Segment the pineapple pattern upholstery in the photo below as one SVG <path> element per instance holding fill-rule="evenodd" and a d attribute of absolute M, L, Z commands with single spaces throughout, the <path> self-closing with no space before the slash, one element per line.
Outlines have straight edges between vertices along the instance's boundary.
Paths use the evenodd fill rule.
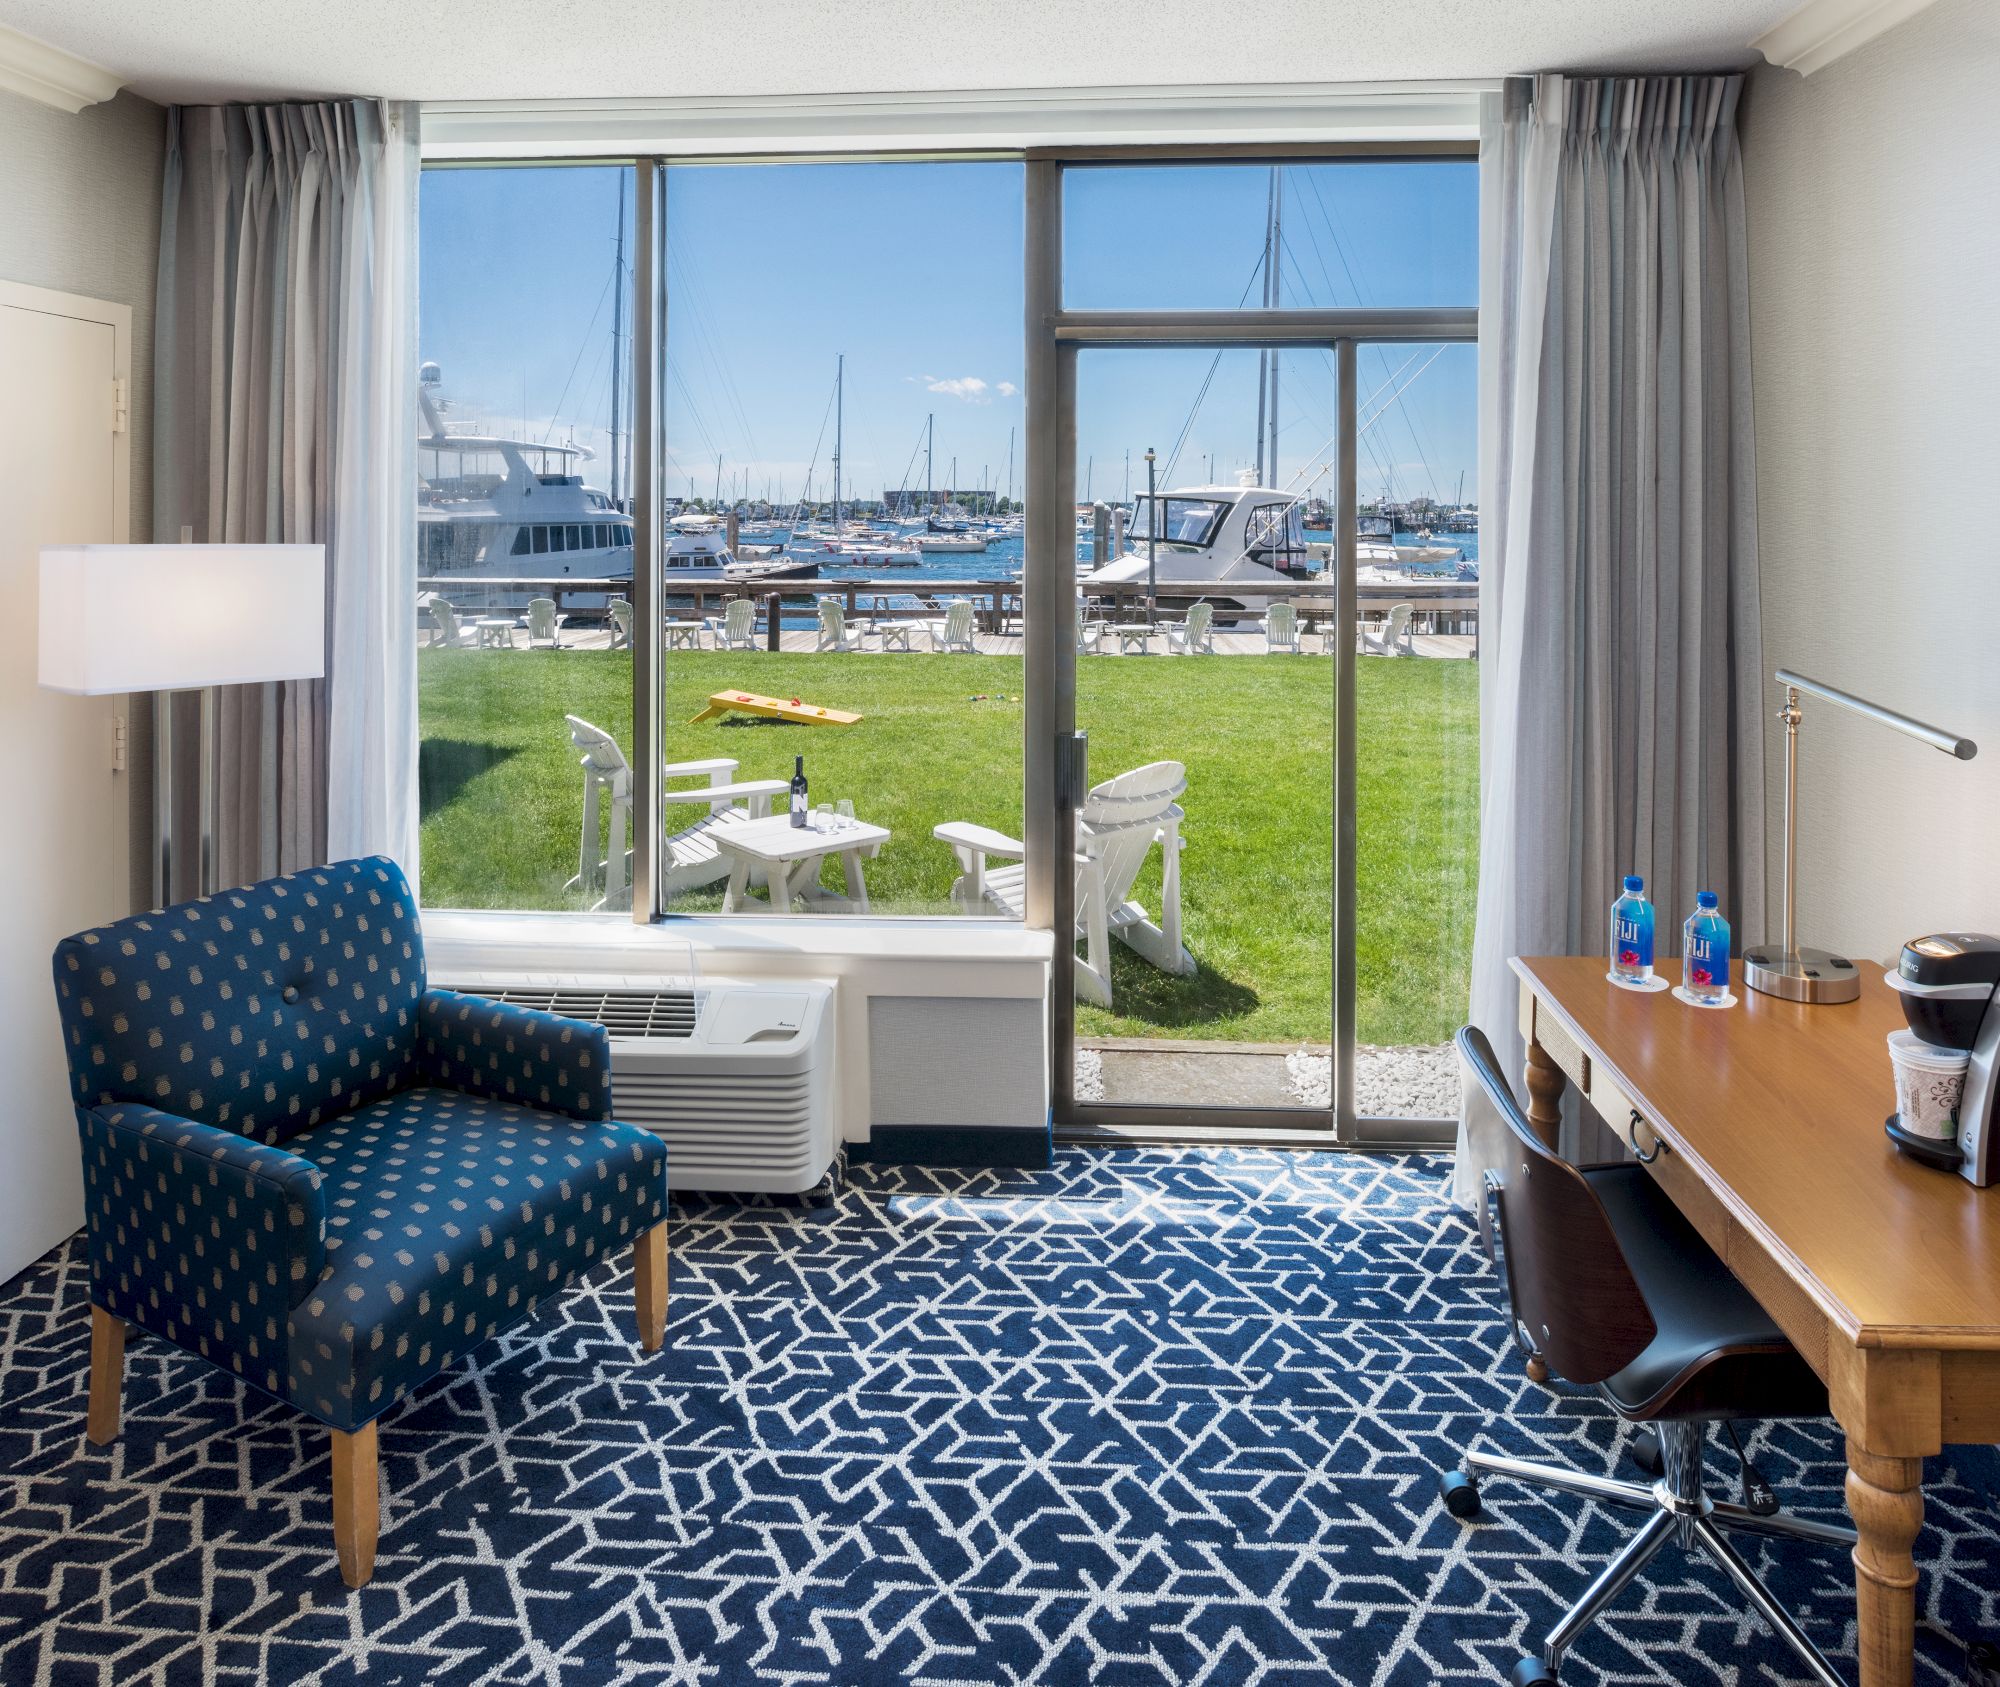
<path fill-rule="evenodd" d="M 653 1135 L 610 1120 L 609 1044 L 601 1026 L 427 987 L 413 894 L 393 861 L 375 858 L 334 864 L 80 933 L 57 947 L 54 975 L 83 1147 L 91 1300 L 108 1312 L 203 1356 L 340 1430 L 356 1430 L 590 1266 L 665 1218 L 665 1148 Z"/>

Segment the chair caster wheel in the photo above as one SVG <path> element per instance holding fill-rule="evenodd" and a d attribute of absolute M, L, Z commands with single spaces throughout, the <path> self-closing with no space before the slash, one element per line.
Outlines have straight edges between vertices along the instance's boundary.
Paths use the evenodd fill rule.
<path fill-rule="evenodd" d="M 1559 1687 L 1554 1669 L 1538 1657 L 1524 1655 L 1514 1667 L 1508 1679 L 1511 1687 Z"/>
<path fill-rule="evenodd" d="M 1448 1512 L 1459 1520 L 1471 1520 L 1481 1515 L 1482 1505 L 1476 1480 L 1466 1472 L 1455 1470 L 1441 1476 L 1439 1480 L 1439 1492 Z"/>
<path fill-rule="evenodd" d="M 1658 1437 L 1655 1433 L 1648 1431 L 1635 1436 L 1628 1451 L 1630 1459 L 1641 1471 L 1655 1478 L 1661 1477 L 1664 1473 L 1664 1462 Z"/>

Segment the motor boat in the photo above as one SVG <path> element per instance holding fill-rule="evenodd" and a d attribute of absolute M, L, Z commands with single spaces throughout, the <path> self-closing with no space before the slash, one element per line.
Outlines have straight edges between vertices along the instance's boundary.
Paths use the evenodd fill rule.
<path fill-rule="evenodd" d="M 1231 486 L 1206 485 L 1136 496 L 1126 519 L 1124 554 L 1082 575 L 1078 586 L 1087 596 L 1094 587 L 1143 585 L 1152 577 L 1160 606 L 1183 610 L 1199 600 L 1209 602 L 1218 621 L 1261 617 L 1277 598 L 1255 588 L 1324 578 L 1305 537 L 1298 494 L 1250 484 Z"/>

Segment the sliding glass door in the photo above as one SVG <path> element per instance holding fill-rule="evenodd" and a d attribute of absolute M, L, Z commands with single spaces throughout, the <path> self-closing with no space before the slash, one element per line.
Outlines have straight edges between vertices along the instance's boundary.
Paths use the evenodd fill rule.
<path fill-rule="evenodd" d="M 1200 169 L 1067 166 L 1049 159 L 1029 164 L 1029 299 L 1038 252 L 1057 272 L 1041 281 L 1053 308 L 1029 311 L 1030 501 L 1076 519 L 1031 526 L 1028 595 L 1065 620 L 1053 648 L 1046 723 L 1063 761 L 1089 766 L 1051 785 L 1049 895 L 1057 944 L 1052 1078 L 1058 1122 L 1076 1130 L 1419 1145 L 1444 1139 L 1449 1030 L 1463 1015 L 1476 811 L 1476 518 L 1461 490 L 1473 467 L 1471 165 L 1381 161 Z M 1405 245 L 1438 237 L 1423 263 L 1401 249 L 1376 286 L 1339 210 L 1378 200 L 1402 204 Z M 1322 244 L 1316 278 L 1285 231 L 1288 204 L 1294 229 Z M 1176 254 L 1172 264 L 1116 263 L 1118 246 Z M 1053 402 L 1038 408 L 1031 381 L 1042 368 Z M 1251 262 L 1226 265 L 1232 235 Z"/>

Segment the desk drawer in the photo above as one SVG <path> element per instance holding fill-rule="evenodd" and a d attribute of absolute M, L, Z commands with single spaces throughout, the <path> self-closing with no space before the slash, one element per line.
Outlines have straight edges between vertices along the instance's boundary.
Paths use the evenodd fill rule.
<path fill-rule="evenodd" d="M 1653 1155 L 1645 1163 L 1650 1174 L 1720 1257 L 1728 1258 L 1729 1225 L 1726 1213 L 1701 1179 L 1688 1167 L 1676 1149 L 1658 1135 L 1652 1121 L 1643 1114 L 1601 1066 L 1593 1063 L 1587 1095 L 1593 1108 L 1624 1144 L 1638 1156 Z"/>

